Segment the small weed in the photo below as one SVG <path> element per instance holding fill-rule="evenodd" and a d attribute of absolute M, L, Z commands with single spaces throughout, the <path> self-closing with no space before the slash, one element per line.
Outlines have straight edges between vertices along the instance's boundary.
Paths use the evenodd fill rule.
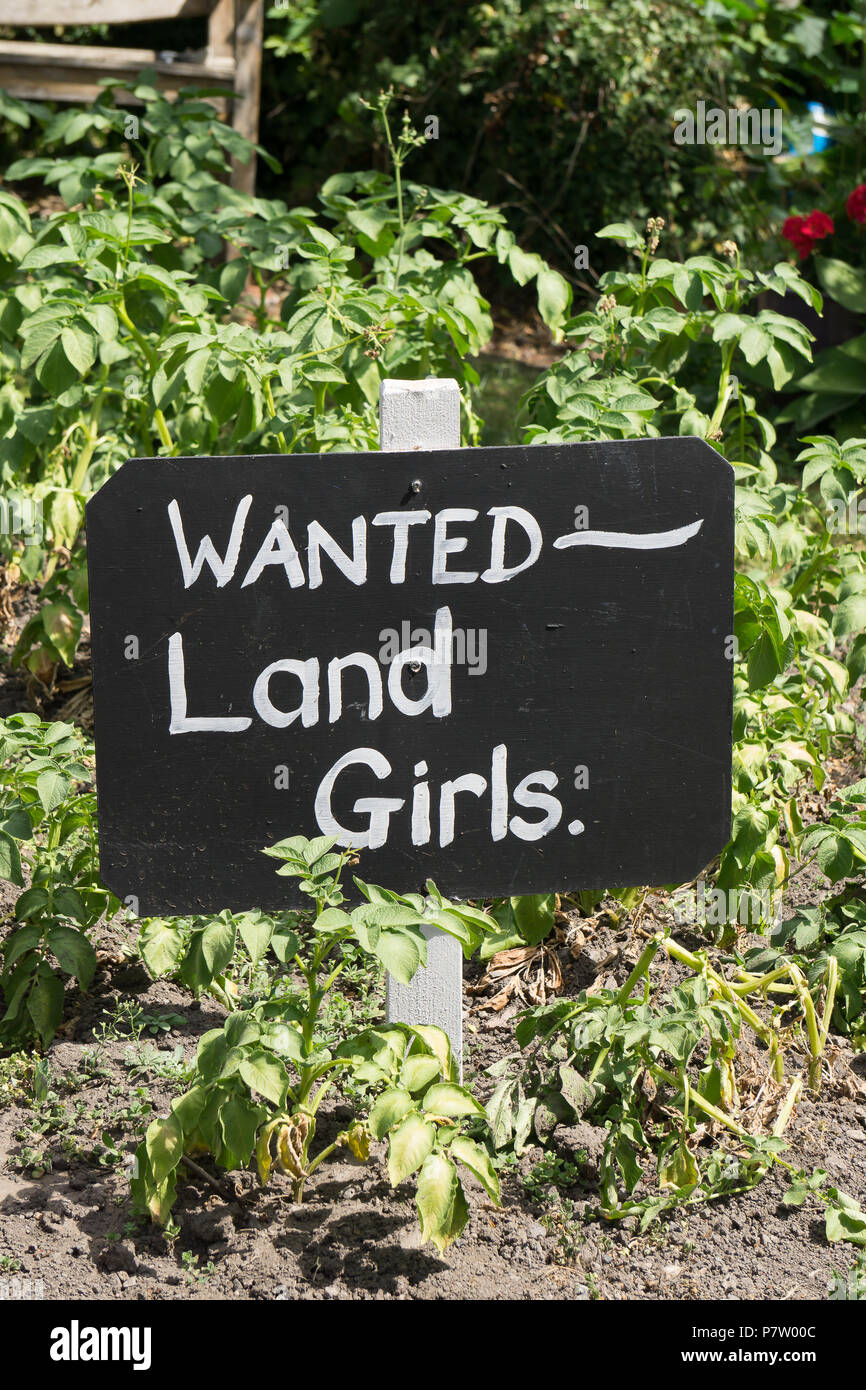
<path fill-rule="evenodd" d="M 141 1076 L 155 1077 L 178 1081 L 185 1081 L 190 1069 L 184 1055 L 183 1046 L 179 1043 L 170 1054 L 145 1043 L 136 1043 L 135 1047 L 128 1047 L 122 1060 L 123 1066 L 128 1069 L 133 1078 Z"/>
<path fill-rule="evenodd" d="M 200 1257 L 188 1250 L 183 1252 L 181 1258 L 183 1266 L 186 1272 L 188 1284 L 199 1283 L 206 1283 L 217 1271 L 212 1259 L 200 1269 L 199 1262 Z"/>
<path fill-rule="evenodd" d="M 557 1201 L 559 1197 L 559 1190 L 574 1187 L 579 1183 L 588 1157 L 585 1151 L 575 1151 L 574 1160 L 567 1160 L 556 1154 L 545 1154 L 527 1175 L 522 1180 L 524 1188 L 533 1202 L 544 1204 L 550 1201 Z"/>
<path fill-rule="evenodd" d="M 145 1032 L 153 1036 L 170 1033 L 175 1028 L 184 1026 L 186 1019 L 176 1012 L 156 1013 L 145 1012 L 136 1001 L 124 1001 L 118 1003 L 113 1013 L 105 1016 L 107 1021 L 100 1023 L 94 1031 L 102 1041 L 114 1041 L 131 1038 L 137 1043 Z"/>
<path fill-rule="evenodd" d="M 34 1077 L 41 1060 L 33 1053 L 19 1052 L 0 1059 L 0 1107 L 14 1104 L 29 1097 L 32 1093 Z"/>

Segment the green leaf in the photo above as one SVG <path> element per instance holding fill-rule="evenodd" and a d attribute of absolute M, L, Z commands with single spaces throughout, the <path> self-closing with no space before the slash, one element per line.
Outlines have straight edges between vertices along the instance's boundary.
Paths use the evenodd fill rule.
<path fill-rule="evenodd" d="M 303 1037 L 299 1030 L 289 1024 L 278 1022 L 273 1022 L 266 1026 L 261 1036 L 262 1045 L 272 1051 L 296 1061 L 300 1061 L 304 1054 L 304 1042 Z"/>
<path fill-rule="evenodd" d="M 658 1182 L 661 1189 L 678 1190 L 695 1186 L 700 1182 L 700 1176 L 697 1163 L 685 1143 L 677 1145 L 667 1158 L 658 1163 Z"/>
<path fill-rule="evenodd" d="M 242 1078 L 249 1087 L 280 1108 L 284 1105 L 289 1085 L 289 1079 L 283 1064 L 263 1050 L 257 1050 L 244 1059 L 240 1064 L 238 1069 Z"/>
<path fill-rule="evenodd" d="M 316 930 L 330 933 L 351 927 L 353 921 L 347 913 L 336 907 L 325 908 L 315 921 Z"/>
<path fill-rule="evenodd" d="M 754 366 L 766 356 L 772 345 L 772 341 L 766 332 L 755 324 L 750 324 L 742 334 L 739 340 L 739 347 L 749 364 Z"/>
<path fill-rule="evenodd" d="M 0 878 L 21 887 L 24 883 L 21 866 L 20 854 L 15 840 L 5 830 L 0 832 Z M 29 817 L 25 817 L 30 825 Z"/>
<path fill-rule="evenodd" d="M 834 634 L 838 637 L 863 633 L 866 629 L 866 593 L 854 593 L 845 598 L 837 605 L 833 616 L 832 623 Z"/>
<path fill-rule="evenodd" d="M 397 1088 L 391 1088 L 380 1095 L 372 1108 L 367 1122 L 370 1133 L 377 1140 L 382 1140 L 394 1125 L 413 1109 L 415 1103 L 408 1091 Z"/>
<path fill-rule="evenodd" d="M 283 964 L 287 964 L 297 953 L 300 947 L 300 942 L 296 933 L 280 929 L 274 932 L 270 944 L 275 956 Z"/>
<path fill-rule="evenodd" d="M 19 264 L 20 270 L 42 269 L 55 264 L 64 264 L 75 263 L 79 261 L 79 255 L 69 247 L 63 246 L 50 246 L 42 244 L 31 248 Z"/>
<path fill-rule="evenodd" d="M 305 379 L 312 382 L 331 384 L 346 384 L 346 377 L 343 371 L 336 364 L 322 360 L 306 361 L 300 364 L 300 370 Z"/>
<path fill-rule="evenodd" d="M 770 827 L 769 819 L 765 812 L 753 805 L 747 805 L 735 817 L 732 828 L 732 846 L 737 863 L 742 867 L 747 865 L 756 853 L 766 842 Z"/>
<path fill-rule="evenodd" d="M 214 1081 L 220 1075 L 227 1055 L 228 1047 L 223 1029 L 211 1029 L 201 1037 L 199 1041 L 196 1056 L 196 1064 L 197 1070 L 204 1081 Z"/>
<path fill-rule="evenodd" d="M 154 978 L 171 973 L 177 968 L 183 951 L 184 941 L 184 933 L 172 920 L 155 918 L 148 921 L 141 931 L 139 938 L 139 949 L 148 970 Z"/>
<path fill-rule="evenodd" d="M 510 901 L 517 930 L 522 940 L 528 945 L 537 945 L 553 930 L 554 922 L 555 894 L 538 894 L 512 897 Z"/>
<path fill-rule="evenodd" d="M 97 961 L 93 947 L 84 935 L 75 928 L 61 924 L 54 924 L 47 929 L 46 936 L 47 943 L 65 972 L 77 978 L 83 991 L 89 987 L 96 969 Z"/>
<path fill-rule="evenodd" d="M 815 265 L 822 288 L 826 294 L 847 309 L 857 314 L 866 314 L 866 273 L 841 260 L 821 255 L 815 258 Z"/>
<path fill-rule="evenodd" d="M 454 1083 L 440 1083 L 433 1086 L 426 1092 L 422 1104 L 425 1112 L 452 1118 L 471 1116 L 484 1116 L 484 1110 L 480 1103 L 464 1088 Z"/>
<path fill-rule="evenodd" d="M 452 1161 L 441 1153 L 432 1153 L 425 1160 L 418 1179 L 416 1203 L 421 1221 L 422 1238 L 433 1242 L 441 1252 L 456 1237 L 452 1233 L 456 1195 L 459 1185 L 459 1179 L 456 1167 Z"/>
<path fill-rule="evenodd" d="M 839 1194 L 840 1203 L 838 1207 L 829 1206 L 826 1213 L 825 1226 L 827 1239 L 831 1242 L 846 1241 L 856 1245 L 866 1247 L 866 1215 L 852 1199 L 845 1199 L 843 1194 Z"/>
<path fill-rule="evenodd" d="M 230 962 L 234 952 L 236 934 L 235 925 L 216 919 L 207 925 L 201 935 L 201 950 L 203 959 L 212 976 L 222 974 Z"/>
<path fill-rule="evenodd" d="M 80 893 L 75 889 L 67 885 L 61 885 L 55 889 L 53 901 L 54 910 L 58 916 L 70 917 L 81 926 L 86 926 L 88 922 L 88 916 L 84 901 Z"/>
<path fill-rule="evenodd" d="M 235 1161 L 231 1166 L 247 1166 L 255 1147 L 257 1130 L 269 1113 L 264 1107 L 258 1106 L 243 1096 L 233 1095 L 220 1108 L 219 1117 L 225 1144 Z M 221 1155 L 223 1162 L 228 1155 Z"/>
<path fill-rule="evenodd" d="M 538 256 L 533 253 L 526 253 L 515 245 L 509 251 L 507 257 L 507 263 L 512 275 L 519 285 L 524 285 L 538 273 L 539 267 L 543 264 Z"/>
<path fill-rule="evenodd" d="M 440 1065 L 438 1059 L 432 1056 L 412 1055 L 405 1060 L 400 1079 L 402 1085 L 408 1091 L 414 1093 L 422 1090 L 440 1076 Z"/>
<path fill-rule="evenodd" d="M 561 330 L 571 303 L 572 293 L 570 286 L 559 273 L 546 267 L 538 271 L 536 283 L 539 312 L 544 322 L 556 333 Z"/>
<path fill-rule="evenodd" d="M 158 1183 L 163 1182 L 179 1163 L 183 1152 L 183 1135 L 180 1122 L 175 1114 L 151 1122 L 146 1132 L 145 1147 L 154 1180 Z"/>
<path fill-rule="evenodd" d="M 405 1025 L 408 1031 L 419 1038 L 425 1046 L 439 1061 L 441 1075 L 449 1081 L 456 1081 L 459 1075 L 459 1071 L 453 1056 L 449 1038 L 444 1030 L 434 1025 Z"/>
<path fill-rule="evenodd" d="M 39 799 L 46 813 L 55 809 L 70 793 L 72 789 L 72 782 L 65 774 L 54 768 L 48 768 L 37 777 L 36 788 Z"/>
<path fill-rule="evenodd" d="M 854 859 L 850 844 L 842 836 L 830 833 L 817 845 L 817 860 L 824 874 L 834 883 L 852 874 Z"/>
<path fill-rule="evenodd" d="M 0 811 L 0 830 L 17 840 L 31 840 L 33 836 L 33 825 L 29 813 L 22 804 L 12 809 L 7 808 L 7 815 Z"/>
<path fill-rule="evenodd" d="M 643 247 L 643 240 L 633 226 L 627 223 L 615 223 L 607 225 L 595 234 L 598 238 L 617 240 L 621 242 L 629 249 L 637 249 Z"/>
<path fill-rule="evenodd" d="M 432 1152 L 436 1135 L 435 1126 L 414 1112 L 410 1112 L 389 1133 L 388 1169 L 391 1185 L 395 1187 L 420 1167 Z"/>
<path fill-rule="evenodd" d="M 173 1099 L 170 1105 L 171 1112 L 176 1116 L 184 1133 L 191 1133 L 197 1125 L 208 1099 L 208 1086 L 199 1083 L 180 1096 Z"/>
<path fill-rule="evenodd" d="M 40 976 L 36 981 L 27 998 L 27 1009 L 43 1048 L 47 1048 L 50 1044 L 62 1018 L 65 993 L 63 982 L 52 972 Z"/>
<path fill-rule="evenodd" d="M 392 976 L 401 983 L 408 984 L 422 962 L 422 947 L 418 940 L 402 931 L 390 930 L 382 931 L 375 945 L 375 953 Z"/>
<path fill-rule="evenodd" d="M 38 886 L 26 889 L 19 896 L 15 905 L 15 915 L 20 922 L 38 914 L 48 905 L 49 896 L 45 889 Z"/>
<path fill-rule="evenodd" d="M 82 616 L 65 599 L 43 605 L 41 612 L 42 624 L 49 639 L 59 654 L 65 665 L 71 668 L 74 662 L 75 653 L 82 628 Z"/>
<path fill-rule="evenodd" d="M 60 339 L 62 348 L 68 360 L 80 375 L 85 375 L 93 364 L 96 356 L 95 340 L 91 334 L 76 326 L 69 325 L 62 330 Z"/>
<path fill-rule="evenodd" d="M 451 1143 L 449 1151 L 453 1158 L 464 1164 L 485 1189 L 493 1201 L 499 1206 L 501 1200 L 501 1196 L 499 1179 L 489 1154 L 482 1145 L 462 1135 L 458 1135 Z"/>
<path fill-rule="evenodd" d="M 253 964 L 257 964 L 264 955 L 270 944 L 273 933 L 273 922 L 265 917 L 249 914 L 243 914 L 238 918 L 237 928 L 243 942 L 252 959 Z"/>

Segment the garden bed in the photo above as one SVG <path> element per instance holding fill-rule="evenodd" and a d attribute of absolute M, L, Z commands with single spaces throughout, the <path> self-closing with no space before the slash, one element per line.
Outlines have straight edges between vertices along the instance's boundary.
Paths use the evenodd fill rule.
<path fill-rule="evenodd" d="M 152 982 L 134 958 L 134 928 L 126 925 L 103 934 L 100 971 L 88 997 L 73 999 L 67 1024 L 48 1056 L 50 1097 L 33 1106 L 18 1099 L 0 1109 L 0 1250 L 2 1277 L 43 1281 L 45 1297 L 73 1299 L 305 1298 L 544 1299 L 824 1299 L 836 1273 L 846 1276 L 857 1254 L 850 1245 L 828 1246 L 819 1209 L 784 1207 L 785 1176 L 774 1172 L 748 1194 L 673 1212 L 639 1235 L 634 1217 L 616 1225 L 600 1219 L 593 1174 L 604 1131 L 585 1123 L 560 1132 L 547 1152 L 534 1147 L 501 1173 L 504 1206 L 498 1211 L 471 1180 L 470 1222 L 462 1238 L 443 1255 L 421 1244 L 411 1182 L 391 1193 L 378 1144 L 366 1165 L 352 1159 L 331 1162 L 310 1186 L 302 1207 L 291 1205 L 289 1179 L 276 1176 L 264 1191 L 252 1172 L 226 1175 L 210 1167 L 229 1200 L 192 1172 L 182 1175 L 175 1214 L 182 1232 L 175 1241 L 133 1220 L 127 1177 L 134 1137 L 179 1089 L 178 1055 L 191 1062 L 198 1036 L 221 1023 L 223 1012 L 213 1001 L 191 1002 L 188 993 L 165 981 Z M 806 1168 L 819 1167 L 861 1202 L 866 1196 L 866 1057 L 834 1037 L 826 1055 L 822 1094 L 802 1101 L 788 1131 L 790 1161 Z M 615 956 L 599 973 L 622 983 L 640 943 L 628 925 L 619 930 L 603 913 L 593 929 L 580 918 L 585 944 L 575 960 L 567 946 L 558 949 L 567 998 L 591 984 L 597 962 Z M 513 1001 L 501 1013 L 482 1007 L 487 997 L 465 995 L 466 1078 L 489 1092 L 485 1069 L 513 1049 Z M 350 1115 L 338 1105 L 325 1114 L 324 1128 L 336 1130 Z M 126 1007 L 137 1009 L 141 1038 L 126 1036 Z"/>

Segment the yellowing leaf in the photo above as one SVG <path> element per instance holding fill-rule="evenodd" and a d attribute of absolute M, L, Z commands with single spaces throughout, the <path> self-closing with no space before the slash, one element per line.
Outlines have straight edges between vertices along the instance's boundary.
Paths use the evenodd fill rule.
<path fill-rule="evenodd" d="M 394 1188 L 407 1177 L 418 1169 L 433 1150 L 436 1132 L 434 1125 L 414 1112 L 408 1114 L 389 1134 L 388 1170 L 391 1183 Z"/>
<path fill-rule="evenodd" d="M 423 1097 L 423 1108 L 425 1112 L 450 1118 L 456 1118 L 468 1116 L 483 1116 L 484 1111 L 480 1103 L 463 1088 L 453 1083 L 441 1083 L 430 1088 Z"/>

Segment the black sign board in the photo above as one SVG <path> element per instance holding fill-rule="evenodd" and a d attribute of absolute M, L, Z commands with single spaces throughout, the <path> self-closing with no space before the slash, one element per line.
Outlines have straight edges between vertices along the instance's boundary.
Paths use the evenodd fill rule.
<path fill-rule="evenodd" d="M 290 889 L 260 849 L 292 834 L 334 834 L 364 850 L 364 877 L 408 892 L 432 876 L 446 894 L 473 896 L 686 881 L 695 875 L 729 840 L 732 706 L 733 470 L 706 442 L 682 438 L 410 453 L 130 460 L 87 505 L 102 881 L 144 914 L 285 907 Z"/>

